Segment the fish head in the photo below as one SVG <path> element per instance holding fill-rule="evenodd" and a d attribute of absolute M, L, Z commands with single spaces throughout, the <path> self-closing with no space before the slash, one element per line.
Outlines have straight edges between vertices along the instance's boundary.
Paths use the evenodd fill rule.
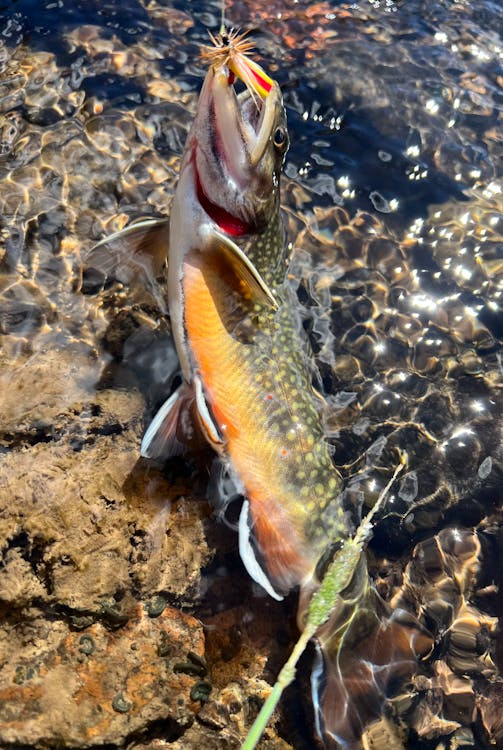
<path fill-rule="evenodd" d="M 190 139 L 190 151 L 198 200 L 204 210 L 222 231 L 235 237 L 262 231 L 279 208 L 279 175 L 288 145 L 286 117 L 279 85 L 273 81 L 269 93 L 263 98 L 247 88 L 238 94 L 235 88 L 235 76 L 226 63 L 218 63 L 210 66 L 201 91 L 197 112 Z"/>

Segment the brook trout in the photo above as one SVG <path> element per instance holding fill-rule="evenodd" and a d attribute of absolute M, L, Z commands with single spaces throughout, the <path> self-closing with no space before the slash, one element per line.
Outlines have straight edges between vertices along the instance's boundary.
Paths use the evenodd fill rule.
<path fill-rule="evenodd" d="M 199 426 L 228 468 L 244 498 L 239 525 L 240 553 L 250 575 L 277 599 L 314 576 L 316 565 L 330 541 L 343 538 L 348 532 L 340 501 L 341 479 L 333 465 L 323 431 L 312 386 L 312 371 L 292 290 L 286 281 L 287 257 L 280 216 L 279 177 L 288 144 L 285 112 L 279 87 L 274 81 L 265 98 L 254 96 L 247 89 L 238 96 L 231 82 L 234 74 L 217 57 L 203 83 L 194 124 L 187 140 L 171 212 L 168 272 L 168 303 L 174 336 L 184 378 L 184 383 L 162 408 L 144 437 L 141 454 L 148 457 L 168 454 L 180 436 L 180 422 L 187 409 L 194 406 Z"/>
<path fill-rule="evenodd" d="M 313 366 L 298 312 L 298 303 L 286 277 L 288 258 L 280 214 L 280 172 L 289 143 L 285 112 L 278 84 L 244 54 L 249 47 L 235 39 L 217 39 L 184 152 L 169 222 L 168 306 L 184 383 L 165 401 L 143 438 L 141 452 L 144 457 L 165 457 L 182 452 L 195 426 L 214 449 L 243 499 L 239 522 L 239 551 L 250 576 L 277 600 L 300 586 L 299 624 L 301 628 L 310 597 L 319 585 L 320 571 L 350 532 L 341 500 L 342 480 L 333 463 L 320 418 L 321 403 L 312 386 Z M 370 584 L 363 551 L 348 582 L 341 607 L 321 629 L 317 641 L 319 654 L 312 680 L 317 729 L 327 743 L 359 743 L 359 704 L 348 710 L 352 698 L 344 681 L 360 661 L 366 668 L 352 675 L 358 683 L 357 694 L 376 682 L 369 664 L 378 664 L 383 675 L 396 676 L 395 664 L 410 666 L 416 655 L 409 626 L 388 622 L 385 609 Z M 129 235 L 151 231 L 159 222 L 150 220 L 125 231 Z M 340 650 L 345 640 L 352 647 L 341 670 Z M 248 87 L 237 95 L 234 85 L 236 73 Z M 370 698 L 374 715 L 377 704 L 374 692 Z M 358 657 L 351 655 L 358 643 Z M 140 245 L 148 244 L 141 235 Z"/>

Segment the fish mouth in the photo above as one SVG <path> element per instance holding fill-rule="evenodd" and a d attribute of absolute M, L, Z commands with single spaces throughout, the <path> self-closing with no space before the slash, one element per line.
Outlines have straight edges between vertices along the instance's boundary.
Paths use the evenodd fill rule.
<path fill-rule="evenodd" d="M 196 193 L 200 204 L 206 213 L 222 231 L 231 236 L 239 237 L 251 233 L 254 228 L 253 224 L 242 220 L 240 216 L 232 213 L 219 204 L 212 201 L 207 194 L 203 186 L 196 166 L 195 170 L 196 186 Z"/>
<path fill-rule="evenodd" d="M 238 236 L 252 232 L 256 227 L 261 203 L 266 203 L 266 197 L 261 198 L 260 180 L 260 163 L 270 142 L 278 111 L 277 103 L 281 98 L 276 83 L 265 100 L 245 90 L 237 95 L 234 85 L 234 74 L 224 65 L 211 67 L 203 85 L 198 110 L 198 121 L 193 156 L 197 197 L 202 207 L 211 219 L 227 234 Z"/>
<path fill-rule="evenodd" d="M 276 109 L 275 104 L 276 98 L 274 88 L 264 100 L 257 95 L 253 96 L 247 89 L 237 95 L 234 88 L 234 75 L 228 71 L 227 67 L 222 67 L 214 71 L 214 77 L 212 89 L 213 97 L 213 110 L 215 118 L 215 131 L 221 142 L 222 150 L 221 155 L 229 165 L 236 164 L 236 154 L 245 150 L 250 167 L 256 167 L 263 155 L 270 139 L 274 122 Z"/>

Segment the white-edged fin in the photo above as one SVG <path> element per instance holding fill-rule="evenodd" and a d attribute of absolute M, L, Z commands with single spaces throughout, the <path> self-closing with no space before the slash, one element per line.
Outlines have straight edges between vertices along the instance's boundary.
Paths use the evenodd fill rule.
<path fill-rule="evenodd" d="M 180 438 L 179 429 L 181 425 L 187 434 L 188 428 L 186 423 L 182 424 L 184 413 L 188 414 L 188 403 L 193 402 L 193 394 L 186 384 L 182 384 L 164 403 L 158 411 L 143 437 L 140 451 L 141 457 L 152 459 L 167 458 L 183 454 L 186 442 Z M 191 437 L 185 434 L 184 437 Z"/>
<path fill-rule="evenodd" d="M 250 539 L 251 530 L 249 524 L 249 500 L 244 500 L 240 514 L 239 521 L 239 550 L 241 558 L 251 578 L 255 581 L 273 598 L 278 601 L 283 600 L 283 596 L 278 594 L 273 588 L 269 580 L 257 560 Z"/>
<path fill-rule="evenodd" d="M 217 450 L 223 446 L 223 441 L 218 429 L 211 414 L 205 398 L 201 381 L 199 377 L 195 376 L 194 379 L 196 404 L 198 419 L 202 430 L 209 443 Z"/>
<path fill-rule="evenodd" d="M 84 258 L 85 267 L 97 269 L 107 277 L 115 278 L 124 283 L 130 283 L 132 279 L 140 273 L 144 273 L 148 279 L 158 276 L 168 255 L 169 235 L 169 220 L 165 218 L 149 218 L 136 221 L 123 229 L 106 237 L 92 247 Z"/>
<path fill-rule="evenodd" d="M 275 296 L 273 292 L 250 260 L 234 242 L 223 234 L 212 229 L 211 234 L 208 238 L 211 242 L 211 248 L 215 250 L 215 246 L 218 242 L 218 248 L 224 256 L 226 262 L 232 269 L 238 280 L 244 283 L 252 300 L 264 304 L 275 309 L 279 307 Z"/>

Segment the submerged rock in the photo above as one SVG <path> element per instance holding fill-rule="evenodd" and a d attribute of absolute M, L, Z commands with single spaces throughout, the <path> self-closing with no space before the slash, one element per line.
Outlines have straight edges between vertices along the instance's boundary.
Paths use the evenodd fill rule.
<path fill-rule="evenodd" d="M 0 742 L 5 745 L 20 744 L 40 748 L 68 745 L 74 747 L 89 747 L 105 744 L 121 747 L 131 735 L 147 731 L 152 724 L 162 722 L 166 740 L 177 739 L 193 721 L 199 704 L 190 698 L 195 679 L 177 668 L 177 662 L 187 659 L 188 652 L 203 656 L 204 638 L 201 625 L 197 620 L 170 607 L 157 618 L 147 616 L 141 606 L 137 606 L 127 623 L 118 630 L 110 630 L 100 622 L 80 630 L 71 630 L 63 620 L 47 621 L 40 612 L 33 611 L 30 621 L 13 623 L 8 639 L 3 633 L 0 639 L 2 662 L 8 654 L 9 659 L 0 672 Z"/>

